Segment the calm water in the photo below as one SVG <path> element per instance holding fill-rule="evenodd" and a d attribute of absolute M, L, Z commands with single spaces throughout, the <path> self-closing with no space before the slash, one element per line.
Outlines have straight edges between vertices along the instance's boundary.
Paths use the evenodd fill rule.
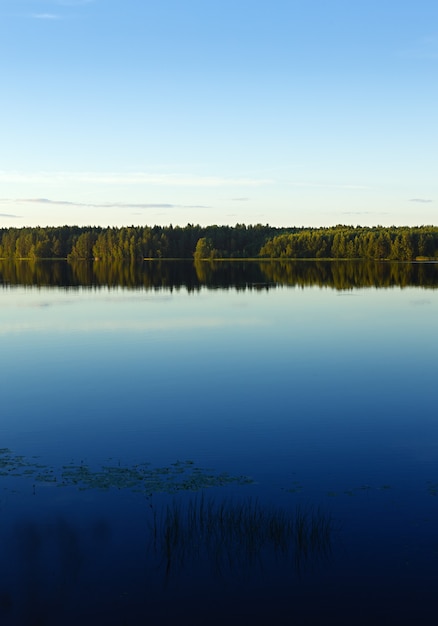
<path fill-rule="evenodd" d="M 202 264 L 167 263 L 130 267 L 5 264 L 0 264 L 0 371 L 1 391 L 0 454 L 0 620 L 2 625 L 273 624 L 435 624 L 438 575 L 438 463 L 437 372 L 438 266 L 434 264 Z"/>

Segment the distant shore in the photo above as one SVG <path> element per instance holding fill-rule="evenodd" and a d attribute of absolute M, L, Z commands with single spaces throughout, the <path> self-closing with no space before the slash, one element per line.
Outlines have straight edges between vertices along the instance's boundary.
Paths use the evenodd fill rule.
<path fill-rule="evenodd" d="M 407 261 L 419 261 L 438 260 L 438 226 L 367 227 L 342 225 L 316 228 L 296 227 L 273 227 L 268 225 L 202 226 L 189 224 L 184 227 L 175 226 L 85 227 L 74 226 L 6 228 L 0 229 L 0 259 L 50 259 L 120 261 L 170 259 L 181 260 L 186 259 L 203 260 L 280 259 L 313 259 L 320 260 L 343 259 L 361 259 Z"/>

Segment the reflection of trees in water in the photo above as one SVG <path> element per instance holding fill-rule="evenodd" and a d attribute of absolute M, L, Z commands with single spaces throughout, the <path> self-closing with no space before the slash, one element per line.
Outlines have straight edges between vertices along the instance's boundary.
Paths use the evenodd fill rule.
<path fill-rule="evenodd" d="M 246 289 L 254 284 L 259 284 L 265 280 L 258 263 L 232 262 L 234 263 L 220 262 L 165 261 L 146 261 L 141 263 L 117 262 L 112 263 L 79 261 L 72 263 L 57 261 L 50 262 L 0 261 L 0 284 L 13 285 L 42 285 L 75 288 L 80 286 L 91 287 L 114 287 L 137 288 L 150 290 L 165 289 L 171 290 L 183 288 L 190 292 L 201 289 L 201 287 Z"/>
<path fill-rule="evenodd" d="M 261 271 L 259 263 L 239 261 L 232 262 L 220 261 L 205 261 L 202 260 L 194 262 L 197 279 L 200 283 L 208 288 L 217 289 L 228 289 L 233 288 L 237 290 L 251 289 L 255 286 L 264 283 L 265 279 Z"/>
<path fill-rule="evenodd" d="M 162 289 L 170 290 L 183 288 L 190 292 L 199 290 L 203 287 L 211 288 L 238 289 L 245 289 L 250 287 L 254 284 L 265 280 L 258 263 L 201 261 L 146 261 L 142 263 L 104 263 L 100 262 L 72 264 L 72 271 L 76 284 L 117 287 L 140 288 L 153 290 Z"/>
<path fill-rule="evenodd" d="M 57 286 L 62 287 L 75 285 L 72 281 L 71 269 L 66 262 L 5 260 L 0 262 L 0 284 L 9 285 L 40 286 Z"/>
<path fill-rule="evenodd" d="M 359 288 L 374 287 L 379 288 L 415 286 L 438 288 L 438 263 L 406 263 L 363 261 L 354 262 L 350 261 L 333 261 L 329 262 L 309 261 L 282 261 L 265 263 L 261 265 L 264 273 L 269 281 L 284 285 L 328 287 L 341 290 Z"/>
<path fill-rule="evenodd" d="M 74 288 L 81 287 L 120 287 L 136 289 L 157 290 L 185 289 L 190 292 L 203 288 L 216 289 L 269 289 L 279 285 L 310 286 L 322 286 L 338 289 L 348 289 L 369 287 L 414 286 L 438 288 L 438 263 L 429 262 L 405 263 L 369 261 L 241 261 L 213 261 L 146 261 L 141 263 L 117 262 L 112 263 L 79 261 L 74 263 L 59 261 L 0 261 L 0 284 L 9 285 L 52 286 Z"/>
<path fill-rule="evenodd" d="M 196 274 L 193 269 L 193 263 L 184 261 L 174 262 L 150 261 L 141 263 L 106 263 L 96 262 L 92 264 L 94 279 L 96 285 L 115 287 L 142 288 L 154 290 L 159 289 L 169 289 L 185 287 L 190 291 L 197 288 Z"/>
<path fill-rule="evenodd" d="M 330 516 L 317 509 L 297 509 L 293 512 L 281 508 L 265 506 L 256 501 L 248 500 L 234 502 L 225 500 L 219 501 L 201 496 L 185 502 L 175 501 L 160 512 L 153 511 L 150 526 L 150 541 L 168 576 L 173 571 L 182 571 L 197 563 L 205 564 L 216 574 L 234 574 L 256 569 L 274 556 L 277 564 L 280 558 L 294 569 L 300 569 L 306 564 L 328 556 L 331 548 L 333 524 Z"/>
<path fill-rule="evenodd" d="M 200 260 L 195 260 L 194 265 L 198 281 L 201 283 L 208 283 L 210 282 L 215 269 L 218 264 L 212 261 Z"/>

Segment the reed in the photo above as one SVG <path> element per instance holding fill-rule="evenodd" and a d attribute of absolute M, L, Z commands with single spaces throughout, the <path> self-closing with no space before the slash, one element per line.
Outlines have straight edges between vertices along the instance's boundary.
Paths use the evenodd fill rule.
<path fill-rule="evenodd" d="M 203 494 L 184 501 L 174 500 L 159 512 L 153 510 L 149 523 L 152 547 L 168 573 L 174 567 L 181 567 L 206 559 L 218 572 L 227 569 L 240 569 L 261 561 L 265 557 L 274 555 L 290 561 L 299 569 L 310 559 L 318 559 L 330 554 L 333 526 L 331 516 L 319 509 L 297 507 L 294 511 L 263 505 L 257 500 L 232 501 L 208 499 Z"/>

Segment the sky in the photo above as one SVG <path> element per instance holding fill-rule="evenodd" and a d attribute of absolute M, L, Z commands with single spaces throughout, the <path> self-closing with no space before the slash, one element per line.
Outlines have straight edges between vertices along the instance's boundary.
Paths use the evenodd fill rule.
<path fill-rule="evenodd" d="M 262 223 L 276 226 L 385 225 L 438 224 L 438 0 L 123 0 L 0 0 L 0 227 L 79 225 L 109 226 Z"/>

